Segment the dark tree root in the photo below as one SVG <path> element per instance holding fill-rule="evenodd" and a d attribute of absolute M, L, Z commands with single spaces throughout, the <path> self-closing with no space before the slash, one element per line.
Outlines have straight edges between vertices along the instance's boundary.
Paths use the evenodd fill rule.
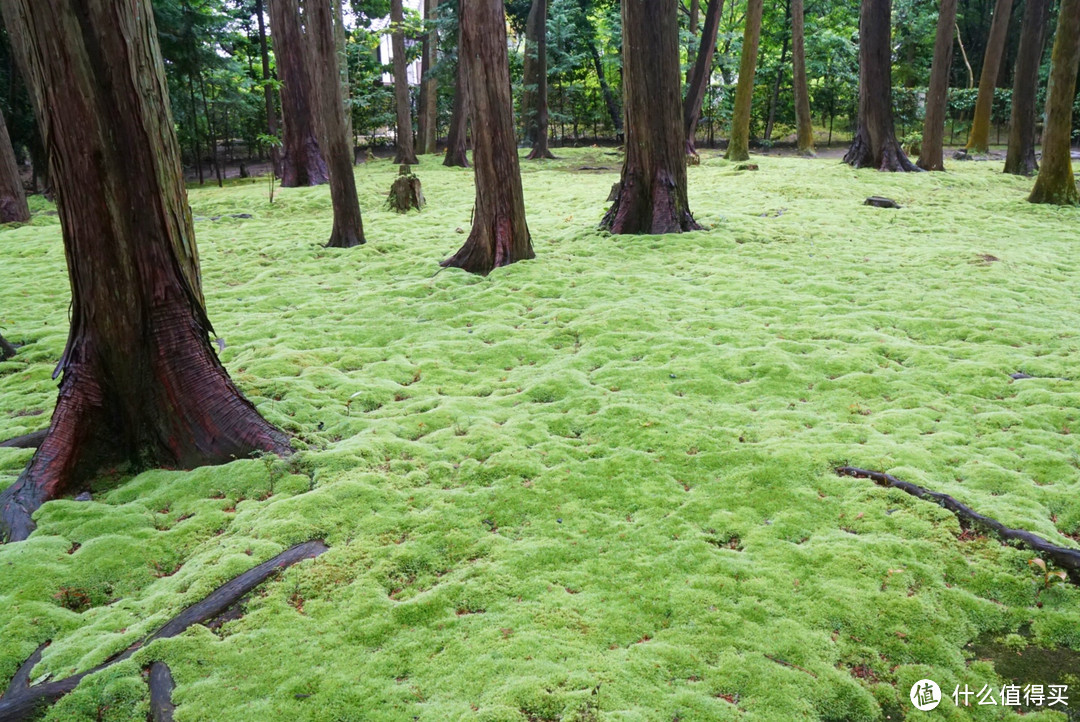
<path fill-rule="evenodd" d="M 48 646 L 48 642 L 40 645 L 24 662 L 18 669 L 9 684 L 1 699 L 24 692 L 29 688 L 30 674 L 41 658 L 43 650 Z"/>
<path fill-rule="evenodd" d="M 525 159 L 529 160 L 553 160 L 557 157 L 546 147 L 533 146 L 534 147 Z"/>
<path fill-rule="evenodd" d="M 195 624 L 201 623 L 220 614 L 231 605 L 280 570 L 308 558 L 314 558 L 329 550 L 322 540 L 314 540 L 294 546 L 223 584 L 202 600 L 187 608 L 174 617 L 153 634 L 93 668 L 64 679 L 28 687 L 25 683 L 44 646 L 40 647 L 20 668 L 5 694 L 0 699 L 0 722 L 15 722 L 31 718 L 42 707 L 52 704 L 76 688 L 82 679 L 127 659 L 138 650 L 151 642 L 176 636 Z"/>
<path fill-rule="evenodd" d="M 154 662 L 149 666 L 147 682 L 150 696 L 150 718 L 152 722 L 173 722 L 175 707 L 172 701 L 172 693 L 175 687 L 170 668 L 163 662 Z"/>
<path fill-rule="evenodd" d="M 0 334 L 0 361 L 3 361 L 14 356 L 17 351 L 16 347 L 9 342 Z"/>
<path fill-rule="evenodd" d="M 0 448 L 21 448 L 28 449 L 33 448 L 35 449 L 39 447 L 49 433 L 47 428 L 0 442 Z"/>
<path fill-rule="evenodd" d="M 963 525 L 972 525 L 983 528 L 993 533 L 1004 543 L 1015 542 L 1035 551 L 1066 571 L 1074 584 L 1080 584 L 1080 550 L 1055 545 L 1043 538 L 1030 532 L 1011 528 L 992 518 L 980 514 L 953 497 L 939 492 L 934 492 L 913 483 L 903 481 L 889 474 L 843 465 L 835 470 L 838 475 L 870 479 L 880 486 L 898 489 L 918 498 L 933 501 L 955 514 Z"/>

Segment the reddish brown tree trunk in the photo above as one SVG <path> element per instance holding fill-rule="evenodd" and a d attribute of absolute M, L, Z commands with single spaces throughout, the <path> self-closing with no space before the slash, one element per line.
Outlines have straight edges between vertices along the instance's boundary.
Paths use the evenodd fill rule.
<path fill-rule="evenodd" d="M 268 0 L 278 76 L 281 82 L 280 91 L 283 120 L 282 187 L 292 187 L 318 185 L 328 182 L 329 174 L 318 143 L 307 43 L 297 0 Z"/>
<path fill-rule="evenodd" d="M 626 124 L 625 158 L 620 182 L 614 203 L 602 221 L 602 226 L 617 234 L 664 234 L 699 229 L 688 208 L 685 139 L 680 110 L 680 79 L 677 0 L 624 0 L 622 4 L 624 73 L 623 77 Z"/>
<path fill-rule="evenodd" d="M 474 136 L 474 155 L 476 196 L 471 233 L 462 248 L 442 265 L 485 275 L 496 268 L 535 257 L 526 221 L 513 114 L 503 0 L 463 0 L 459 18 L 461 33 L 459 59 L 466 59 L 473 128 L 483 129 Z"/>
<path fill-rule="evenodd" d="M 1061 0 L 1051 63 L 1051 70 L 1046 108 L 1047 116 L 1042 145 L 1042 161 L 1033 190 L 1029 202 L 1063 205 L 1077 205 L 1080 201 L 1075 177 L 1072 170 L 1071 156 L 1072 108 L 1075 96 L 1080 52 L 1080 0 Z"/>
<path fill-rule="evenodd" d="M 459 24 L 458 43 L 458 56 L 455 77 L 455 89 L 450 122 L 447 139 L 447 146 L 444 161 L 444 165 L 448 167 L 469 167 L 467 152 L 467 128 L 469 115 L 467 65 L 461 51 L 461 43 L 460 22 L 462 11 L 462 0 L 458 0 L 457 7 L 457 16 Z"/>
<path fill-rule="evenodd" d="M 918 163 L 918 167 L 930 171 L 944 171 L 943 148 L 949 78 L 952 59 L 953 35 L 957 9 L 957 0 L 941 0 L 940 3 L 929 87 L 926 99 L 925 116 Z"/>
<path fill-rule="evenodd" d="M 30 220 L 30 214 L 23 185 L 21 179 L 11 140 L 2 114 L 0 114 L 0 223 L 25 222 Z"/>
<path fill-rule="evenodd" d="M 349 248 L 365 243 L 361 213 L 356 191 L 350 135 L 346 120 L 337 48 L 334 35 L 334 20 L 327 0 L 310 0 L 306 3 L 308 31 L 311 41 L 313 77 L 316 97 L 319 102 L 321 135 L 330 173 L 330 188 L 333 207 L 333 227 L 327 247 Z"/>
<path fill-rule="evenodd" d="M 1012 8 L 1012 0 L 997 0 L 994 11 L 980 75 L 978 94 L 968 141 L 965 149 L 966 153 L 985 154 L 989 151 L 989 139 L 994 92 L 1008 31 L 1008 27 Z"/>
<path fill-rule="evenodd" d="M 548 0 L 533 0 L 526 26 L 526 40 L 523 70 L 522 114 L 524 119 L 525 139 L 532 147 L 528 159 L 549 159 L 554 157 L 549 149 L 548 136 L 548 84 L 546 36 Z"/>
<path fill-rule="evenodd" d="M 208 336 L 212 331 L 203 306 L 196 247 L 150 0 L 130 0 L 122 13 L 116 0 L 1 0 L 4 21 L 32 94 L 56 189 L 72 292 L 71 333 L 56 372 L 64 374 L 48 434 L 20 479 L 0 495 L 0 527 L 13 540 L 24 538 L 35 528 L 29 516 L 38 506 L 92 477 L 101 468 L 128 462 L 136 469 L 152 465 L 188 468 L 243 458 L 256 451 L 287 452 L 287 438 L 265 421 L 236 388 L 215 354 Z"/>
<path fill-rule="evenodd" d="M 421 81 L 419 99 L 417 150 L 418 154 L 432 154 L 437 152 L 437 106 L 438 94 L 437 81 L 433 72 L 437 61 L 438 37 L 436 29 L 432 26 L 423 37 Z M 437 16 L 438 0 L 425 0 L 425 19 L 432 24 Z"/>
<path fill-rule="evenodd" d="M 397 122 L 397 150 L 394 160 L 395 164 L 417 164 L 411 115 L 410 94 L 407 71 L 407 60 L 403 25 L 404 19 L 402 0 L 391 0 L 391 21 L 394 27 L 391 36 Z"/>
<path fill-rule="evenodd" d="M 800 155 L 812 157 L 815 153 L 812 118 L 810 104 L 805 57 L 804 7 L 803 0 L 791 0 L 793 73 L 793 87 L 797 132 L 797 150 Z"/>
<path fill-rule="evenodd" d="M 704 97 L 708 86 L 717 40 L 719 24 L 724 4 L 723 0 L 709 0 L 702 29 L 700 44 L 691 70 L 683 105 L 683 118 L 686 141 L 686 154 L 696 156 L 696 133 L 701 114 Z"/>
<path fill-rule="evenodd" d="M 891 103 L 891 0 L 862 0 L 860 16 L 860 72 L 858 130 L 843 161 L 857 168 L 869 167 L 885 171 L 915 171 L 919 169 L 907 158 L 896 138 Z"/>
<path fill-rule="evenodd" d="M 744 39 L 741 54 L 739 75 L 737 84 L 729 143 L 725 157 L 734 161 L 744 161 L 749 159 L 749 138 L 752 100 L 763 10 L 763 0 L 747 0 L 746 24 L 744 30 Z"/>
<path fill-rule="evenodd" d="M 1049 18 L 1050 0 L 1027 0 L 1023 20 L 1020 43 L 1015 67 L 1010 120 L 1010 132 L 1004 172 L 1017 175 L 1032 176 L 1038 169 L 1035 153 L 1037 111 L 1036 99 L 1039 82 L 1039 68 L 1042 59 L 1046 26 Z"/>
<path fill-rule="evenodd" d="M 269 59 L 269 55 L 263 7 L 263 0 L 256 0 L 255 11 L 259 33 L 260 49 L 264 87 L 265 104 L 267 123 L 267 131 L 270 136 L 277 137 L 278 133 L 278 121 L 271 83 L 271 73 Z M 271 161 L 274 174 L 279 174 L 281 170 L 280 165 L 279 151 L 277 146 L 271 146 L 270 151 Z"/>

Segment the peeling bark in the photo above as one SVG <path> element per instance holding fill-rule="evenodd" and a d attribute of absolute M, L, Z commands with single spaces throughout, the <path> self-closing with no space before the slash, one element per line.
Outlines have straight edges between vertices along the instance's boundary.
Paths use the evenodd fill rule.
<path fill-rule="evenodd" d="M 939 10 L 929 88 L 926 99 L 926 107 L 919 159 L 917 165 L 925 171 L 944 171 L 943 145 L 947 106 L 949 75 L 952 62 L 953 30 L 956 20 L 957 0 L 941 0 Z"/>

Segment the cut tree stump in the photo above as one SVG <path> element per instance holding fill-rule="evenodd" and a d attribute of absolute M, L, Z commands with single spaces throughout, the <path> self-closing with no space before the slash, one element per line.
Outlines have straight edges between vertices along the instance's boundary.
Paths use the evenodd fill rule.
<path fill-rule="evenodd" d="M 898 209 L 902 207 L 895 201 L 886 197 L 876 196 L 871 196 L 865 200 L 864 205 L 882 208 L 893 208 Z"/>
<path fill-rule="evenodd" d="M 404 164 L 399 166 L 399 176 L 394 182 L 388 196 L 387 204 L 389 208 L 400 213 L 405 213 L 414 208 L 419 210 L 426 204 L 422 191 L 420 179 L 412 173 L 409 166 Z"/>

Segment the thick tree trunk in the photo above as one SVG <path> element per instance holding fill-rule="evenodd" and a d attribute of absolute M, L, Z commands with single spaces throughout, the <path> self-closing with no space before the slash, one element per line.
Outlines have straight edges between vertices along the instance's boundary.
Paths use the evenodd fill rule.
<path fill-rule="evenodd" d="M 408 83 L 405 38 L 403 26 L 404 18 L 402 0 L 391 0 L 391 21 L 394 27 L 391 36 L 397 122 L 397 151 L 393 162 L 399 164 L 417 164 L 411 115 L 410 92 Z"/>
<path fill-rule="evenodd" d="M 533 0 L 526 27 L 526 41 L 523 72 L 522 112 L 525 130 L 525 139 L 532 147 L 528 159 L 549 159 L 554 157 L 549 149 L 548 134 L 548 91 L 547 46 L 546 39 L 548 0 Z"/>
<path fill-rule="evenodd" d="M 907 158 L 896 138 L 892 114 L 891 89 L 891 0 L 862 0 L 860 16 L 860 73 L 858 127 L 852 143 L 844 158 L 845 162 L 856 168 L 870 167 L 885 171 L 914 171 L 919 169 Z"/>
<path fill-rule="evenodd" d="M 1061 0 L 1052 57 L 1046 112 L 1047 116 L 1042 145 L 1042 161 L 1032 193 L 1029 202 L 1063 205 L 1078 205 L 1080 198 L 1071 163 L 1072 106 L 1074 101 L 1080 55 L 1080 0 Z"/>
<path fill-rule="evenodd" d="M 150 0 L 132 0 L 126 12 L 119 12 L 115 0 L 1 0 L 4 22 L 30 87 L 55 184 L 73 296 L 69 340 L 57 369 L 63 376 L 48 435 L 18 481 L 0 494 L 0 530 L 14 540 L 25 538 L 35 527 L 29 516 L 38 506 L 91 477 L 101 468 L 127 462 L 138 468 L 155 465 L 186 468 L 241 459 L 256 451 L 288 452 L 288 439 L 263 419 L 233 384 L 210 344 L 211 327 L 203 306 L 196 247 Z"/>
<path fill-rule="evenodd" d="M 418 154 L 432 154 L 437 152 L 437 107 L 438 93 L 437 82 L 433 71 L 437 61 L 438 37 L 436 29 L 432 26 L 423 37 L 421 81 L 419 99 L 417 150 Z M 433 23 L 437 16 L 438 0 L 425 0 L 425 19 Z"/>
<path fill-rule="evenodd" d="M 265 21 L 263 7 L 263 0 L 256 0 L 255 11 L 258 27 L 262 68 L 262 74 L 264 85 L 265 107 L 268 136 L 278 137 L 278 121 L 271 83 L 271 74 Z M 272 146 L 269 151 L 274 175 L 281 173 L 279 151 L 277 146 Z"/>
<path fill-rule="evenodd" d="M 749 138 L 752 100 L 763 9 L 763 0 L 747 0 L 746 21 L 738 81 L 736 91 L 729 144 L 725 157 L 734 161 L 745 161 L 749 159 Z"/>
<path fill-rule="evenodd" d="M 926 99 L 925 116 L 918 163 L 918 167 L 930 171 L 944 171 L 943 148 L 949 78 L 952 60 L 953 35 L 957 9 L 957 0 L 940 0 L 940 3 L 929 87 Z"/>
<path fill-rule="evenodd" d="M 995 6 L 980 75 L 978 94 L 969 136 L 965 151 L 972 154 L 986 154 L 989 150 L 989 138 L 994 92 L 1008 31 L 1012 7 L 1012 0 L 997 0 Z"/>
<path fill-rule="evenodd" d="M 811 156 L 815 155 L 813 128 L 806 68 L 805 55 L 804 0 L 791 0 L 793 75 L 793 87 L 797 132 L 797 149 L 800 156 Z"/>
<path fill-rule="evenodd" d="M 2 114 L 0 114 L 0 223 L 25 222 L 30 220 L 30 214 L 25 193 L 7 126 Z"/>
<path fill-rule="evenodd" d="M 474 136 L 474 155 L 476 196 L 471 233 L 462 248 L 441 265 L 486 275 L 496 268 L 534 257 L 529 230 L 527 226 L 516 141 L 509 70 L 505 18 L 502 0 L 463 0 L 461 5 L 459 58 L 466 61 L 473 129 L 483 129 Z"/>
<path fill-rule="evenodd" d="M 306 3 L 308 34 L 311 41 L 313 79 L 318 103 L 322 144 L 325 149 L 330 173 L 330 188 L 333 207 L 333 228 L 327 247 L 349 248 L 365 243 L 361 214 L 356 191 L 350 135 L 346 122 L 337 48 L 334 36 L 334 21 L 328 0 L 310 0 Z"/>
<path fill-rule="evenodd" d="M 594 38 L 590 38 L 588 46 L 604 99 L 607 110 L 617 137 L 622 137 L 624 131 L 623 118 L 616 95 L 612 90 L 606 79 L 602 61 Z"/>
<path fill-rule="evenodd" d="M 458 41 L 458 56 L 455 77 L 455 90 L 450 122 L 447 139 L 447 146 L 444 161 L 444 165 L 448 167 L 469 167 L 466 140 L 469 115 L 467 65 L 466 60 L 461 51 L 461 43 L 460 22 L 462 11 L 463 0 L 458 0 L 457 7 L 457 16 L 459 24 Z"/>
<path fill-rule="evenodd" d="M 616 234 L 654 234 L 673 233 L 699 229 L 688 208 L 685 138 L 679 106 L 681 73 L 679 63 L 677 0 L 624 0 L 622 4 L 624 73 L 623 80 L 626 117 L 626 139 L 625 158 L 617 197 L 602 222 L 603 227 Z"/>
<path fill-rule="evenodd" d="M 690 73 L 683 105 L 683 119 L 686 142 L 686 154 L 696 156 L 696 132 L 701 115 L 704 98 L 709 83 L 724 0 L 709 0 L 702 29 L 700 45 L 695 57 L 694 63 Z"/>
<path fill-rule="evenodd" d="M 17 349 L 0 334 L 0 361 L 6 360 L 16 355 Z"/>
<path fill-rule="evenodd" d="M 1010 131 L 1007 154 L 1004 169 L 1005 173 L 1028 176 L 1033 175 L 1038 169 L 1035 153 L 1037 111 L 1036 99 L 1039 82 L 1039 70 L 1043 53 L 1046 26 L 1049 18 L 1050 0 L 1027 0 L 1014 75 L 1010 121 Z"/>
<path fill-rule="evenodd" d="M 318 185 L 328 182 L 329 173 L 318 144 L 310 68 L 308 59 L 309 55 L 300 13 L 298 0 L 268 0 L 278 76 L 281 82 L 280 93 L 283 120 L 282 187 L 293 187 Z"/>
<path fill-rule="evenodd" d="M 332 0 L 334 13 L 334 36 L 340 77 L 342 105 L 345 109 L 345 131 L 351 164 L 356 164 L 356 155 L 354 149 L 354 133 L 351 97 L 351 87 L 349 79 L 348 68 L 347 36 L 344 21 L 343 7 L 344 0 Z"/>

